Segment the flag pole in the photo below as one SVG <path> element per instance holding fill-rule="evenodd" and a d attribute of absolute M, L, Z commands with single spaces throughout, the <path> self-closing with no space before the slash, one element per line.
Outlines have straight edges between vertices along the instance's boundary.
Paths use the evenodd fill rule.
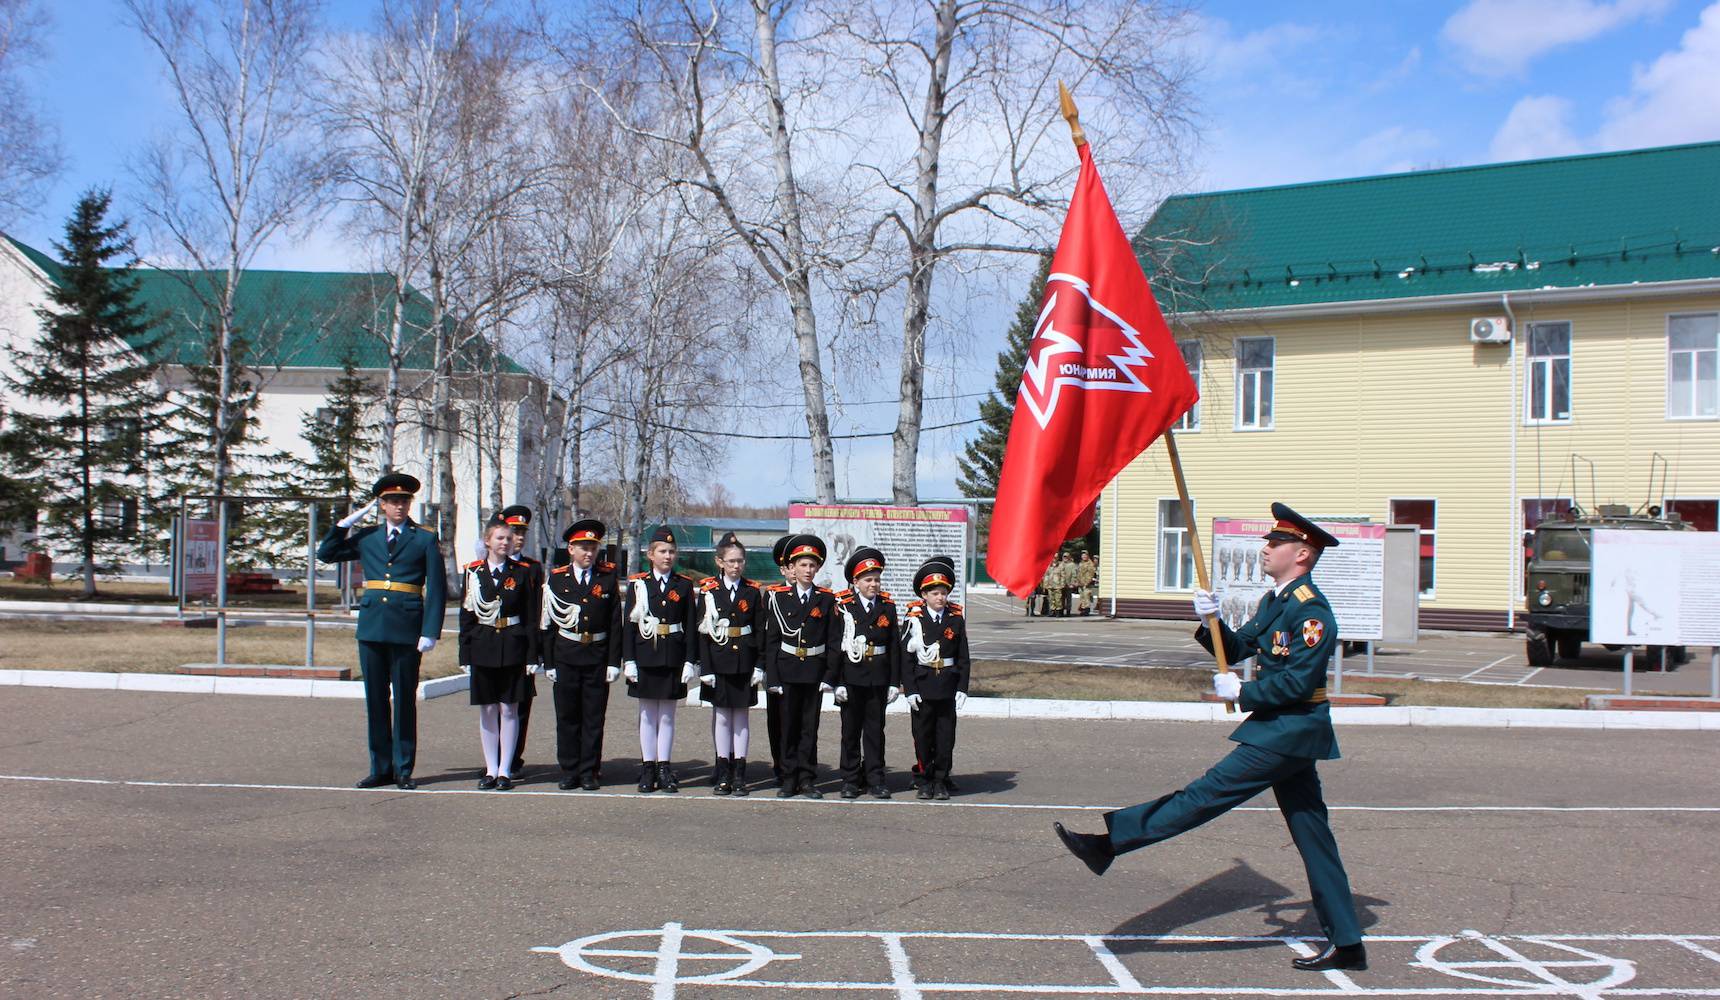
<path fill-rule="evenodd" d="M 1191 501 L 1174 436 L 1174 429 L 1167 429 L 1163 437 L 1169 456 L 1200 589 L 1210 591 L 1210 580 Z M 1071 94 L 1065 85 L 1059 80 L 1059 95 L 1062 115 L 1068 123 L 1073 142 L 1077 149 L 1088 143 L 1078 118 L 1078 111 Z M 1219 673 L 1230 673 L 1230 668 L 1224 647 L 1222 627 L 1216 615 L 1209 615 L 1204 620 L 1212 636 L 1213 651 L 1216 658 Z M 1224 701 L 1226 714 L 1235 712 L 1234 702 Z"/>

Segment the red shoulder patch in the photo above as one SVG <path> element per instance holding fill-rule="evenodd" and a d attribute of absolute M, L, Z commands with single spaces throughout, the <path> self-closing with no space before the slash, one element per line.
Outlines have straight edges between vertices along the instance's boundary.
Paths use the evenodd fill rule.
<path fill-rule="evenodd" d="M 479 559 L 467 564 L 467 569 L 476 569 L 482 567 L 486 561 L 485 559 Z"/>
<path fill-rule="evenodd" d="M 570 566 L 564 565 L 553 568 L 551 571 L 551 575 L 558 575 L 567 573 Z"/>
<path fill-rule="evenodd" d="M 646 572 L 640 572 L 629 575 L 628 580 L 642 580 L 647 578 L 650 574 Z"/>

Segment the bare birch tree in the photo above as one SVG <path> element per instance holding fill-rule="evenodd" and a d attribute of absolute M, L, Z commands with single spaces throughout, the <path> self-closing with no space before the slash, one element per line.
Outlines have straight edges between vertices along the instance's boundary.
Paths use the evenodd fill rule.
<path fill-rule="evenodd" d="M 46 24 L 45 14 L 35 0 L 0 0 L 0 227 L 8 224 L 36 210 L 47 183 L 58 173 L 63 163 L 56 128 L 42 117 L 39 107 L 30 97 L 21 77 L 42 57 L 40 38 Z"/>

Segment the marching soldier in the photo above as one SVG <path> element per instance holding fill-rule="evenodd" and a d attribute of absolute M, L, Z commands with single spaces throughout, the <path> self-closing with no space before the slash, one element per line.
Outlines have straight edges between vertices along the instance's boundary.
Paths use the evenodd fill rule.
<path fill-rule="evenodd" d="M 435 533 L 416 525 L 410 517 L 411 503 L 421 484 L 414 476 L 390 472 L 375 482 L 372 503 L 340 520 L 320 541 L 317 556 L 323 562 L 361 561 L 365 582 L 359 610 L 357 633 L 359 660 L 365 688 L 370 770 L 357 787 L 372 788 L 393 782 L 406 791 L 417 787 L 412 775 L 415 761 L 417 691 L 421 656 L 433 649 L 441 632 L 445 608 L 445 567 Z M 384 523 L 350 531 L 353 527 L 380 504 Z"/>
<path fill-rule="evenodd" d="M 731 531 L 714 548 L 719 574 L 699 583 L 699 605 L 696 610 L 701 673 L 701 700 L 712 707 L 712 729 L 716 760 L 712 794 L 745 796 L 749 793 L 746 770 L 750 736 L 749 709 L 758 703 L 757 690 L 765 681 L 760 654 L 763 637 L 763 594 L 759 586 L 743 576 L 747 552 Z"/>
<path fill-rule="evenodd" d="M 767 687 L 783 696 L 783 749 L 786 774 L 777 796 L 784 799 L 800 794 L 813 799 L 822 799 L 822 793 L 815 787 L 819 717 L 823 693 L 833 691 L 836 665 L 831 628 L 837 610 L 834 596 L 829 589 L 816 586 L 812 581 L 826 557 L 826 544 L 814 534 L 794 535 L 784 550 L 791 583 L 780 589 L 772 588 L 767 599 L 765 652 Z"/>
<path fill-rule="evenodd" d="M 915 574 L 915 589 L 920 598 L 910 605 L 904 624 L 902 640 L 905 653 L 902 666 L 903 688 L 907 692 L 916 749 L 925 779 L 916 796 L 921 799 L 949 800 L 957 714 L 967 699 L 971 665 L 965 621 L 960 605 L 948 600 L 956 576 L 953 561 L 946 557 L 935 557 L 923 564 Z"/>
<path fill-rule="evenodd" d="M 688 686 L 698 675 L 696 642 L 692 633 L 695 622 L 695 590 L 691 580 L 673 571 L 676 555 L 676 539 L 667 526 L 655 530 L 646 548 L 650 569 L 632 576 L 624 593 L 622 636 L 623 671 L 629 696 L 638 700 L 642 762 L 638 792 L 678 792 L 678 779 L 671 768 L 676 702 L 687 695 Z"/>
<path fill-rule="evenodd" d="M 480 739 L 485 761 L 485 775 L 478 781 L 478 789 L 511 790 L 519 732 L 519 705 L 525 698 L 531 665 L 541 662 L 539 647 L 540 591 L 534 569 L 512 558 L 514 539 L 511 527 L 498 521 L 490 524 L 484 533 L 489 555 L 466 566 L 463 574 L 459 642 L 459 663 L 470 672 L 470 703 L 480 708 Z"/>
<path fill-rule="evenodd" d="M 1083 615 L 1089 614 L 1096 605 L 1098 593 L 1098 569 L 1099 565 L 1097 557 L 1083 551 L 1081 566 L 1082 610 Z"/>
<path fill-rule="evenodd" d="M 772 775 L 777 786 L 781 788 L 787 775 L 782 738 L 783 727 L 782 694 L 773 687 L 767 689 L 765 694 L 767 733 L 772 761 Z M 790 582 L 786 553 L 788 545 L 795 536 L 783 535 L 773 544 L 772 553 L 773 561 L 778 567 L 782 582 L 764 588 L 767 596 L 770 591 L 788 589 Z M 761 646 L 761 665 L 769 652 Z"/>
<path fill-rule="evenodd" d="M 858 798 L 863 789 L 879 800 L 892 797 L 885 784 L 885 706 L 901 696 L 900 647 L 896 641 L 897 609 L 889 594 L 880 590 L 885 557 L 878 549 L 862 545 L 851 554 L 843 570 L 851 588 L 836 595 L 843 630 L 837 655 L 835 698 L 841 712 L 841 743 L 840 766 L 844 781 L 840 795 L 846 799 Z"/>
<path fill-rule="evenodd" d="M 600 520 L 586 519 L 573 523 L 562 535 L 569 552 L 569 563 L 551 570 L 542 591 L 541 647 L 552 688 L 556 716 L 557 758 L 562 773 L 559 788 L 597 791 L 609 687 L 621 674 L 622 620 L 620 586 L 613 563 L 598 560 L 598 552 L 606 529 Z"/>
<path fill-rule="evenodd" d="M 524 553 L 532 517 L 532 510 L 523 504 L 503 508 L 497 515 L 497 519 L 508 526 L 512 533 L 512 558 L 531 569 L 535 578 L 534 593 L 540 590 L 544 581 L 545 569 L 541 561 Z M 519 733 L 516 753 L 512 762 L 511 773 L 517 777 L 523 772 L 523 756 L 526 745 L 532 706 L 536 693 L 535 677 L 528 673 L 526 693 L 519 706 Z"/>
<path fill-rule="evenodd" d="M 1116 856 L 1171 838 L 1206 822 L 1271 788 L 1304 863 L 1316 912 L 1328 945 L 1319 955 L 1292 960 L 1294 967 L 1307 971 L 1366 970 L 1367 960 L 1351 890 L 1327 817 L 1315 762 L 1339 757 L 1325 687 L 1327 663 L 1340 638 L 1329 604 L 1310 576 L 1323 550 L 1336 546 L 1339 540 L 1282 503 L 1272 504 L 1275 527 L 1266 534 L 1261 564 L 1274 583 L 1251 619 L 1235 631 L 1220 621 L 1221 638 L 1230 662 L 1256 656 L 1257 679 L 1243 684 L 1234 673 L 1214 674 L 1215 693 L 1251 714 L 1229 737 L 1239 745 L 1209 771 L 1182 790 L 1136 806 L 1105 814 L 1107 834 L 1078 834 L 1053 825 L 1063 844 L 1096 874 L 1102 874 Z M 1203 618 L 1219 610 L 1211 592 L 1197 590 L 1194 608 Z M 1213 638 L 1203 622 L 1196 639 L 1211 649 Z"/>

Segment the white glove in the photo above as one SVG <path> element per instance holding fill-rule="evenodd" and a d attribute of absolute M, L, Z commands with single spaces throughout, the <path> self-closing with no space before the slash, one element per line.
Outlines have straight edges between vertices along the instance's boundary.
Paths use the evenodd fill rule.
<path fill-rule="evenodd" d="M 1220 612 L 1220 606 L 1214 594 L 1210 591 L 1202 589 L 1195 589 L 1193 597 L 1193 605 L 1197 615 L 1203 618 L 1215 616 Z"/>
<path fill-rule="evenodd" d="M 763 669 L 755 668 L 752 673 L 750 681 L 750 686 L 757 688 L 764 686 L 765 681 L 765 675 Z"/>
<path fill-rule="evenodd" d="M 779 695 L 783 695 L 784 691 L 782 686 L 779 685 L 775 686 L 768 687 L 768 693 Z"/>
<path fill-rule="evenodd" d="M 838 704 L 845 704 L 848 699 L 848 688 L 844 685 L 840 685 L 834 688 L 834 701 Z"/>
<path fill-rule="evenodd" d="M 611 666 L 606 669 L 606 673 L 605 677 L 606 683 L 613 683 L 621 676 L 621 669 L 617 667 Z"/>
<path fill-rule="evenodd" d="M 535 675 L 542 675 L 546 673 L 546 668 L 544 664 L 540 663 L 530 665 L 530 672 Z"/>
<path fill-rule="evenodd" d="M 637 664 L 633 661 L 627 661 L 624 665 L 623 674 L 628 682 L 636 683 L 639 679 L 639 673 Z"/>
<path fill-rule="evenodd" d="M 698 669 L 693 663 L 685 663 L 683 669 L 681 678 L 682 684 L 691 685 L 698 677 Z"/>
<path fill-rule="evenodd" d="M 700 685 L 707 687 L 714 687 L 716 683 L 716 674 L 704 674 L 699 677 Z"/>
<path fill-rule="evenodd" d="M 558 677 L 558 673 L 556 668 L 546 668 L 545 673 L 549 681 L 556 682 Z"/>
<path fill-rule="evenodd" d="M 967 698 L 967 693 L 958 691 L 955 696 L 955 706 L 958 711 L 964 708 Z"/>
<path fill-rule="evenodd" d="M 430 637 L 419 637 L 417 644 L 417 651 L 422 654 L 427 653 L 433 650 L 437 642 L 436 638 Z"/>
<path fill-rule="evenodd" d="M 363 519 L 377 507 L 379 500 L 374 499 L 368 504 L 352 512 L 337 522 L 340 527 L 349 528 Z"/>
<path fill-rule="evenodd" d="M 472 669 L 471 665 L 467 664 L 461 664 L 460 669 L 463 673 L 469 675 Z"/>
<path fill-rule="evenodd" d="M 887 689 L 887 699 L 886 704 L 892 704 L 899 699 L 902 690 L 898 687 L 892 686 Z"/>
<path fill-rule="evenodd" d="M 820 682 L 819 689 L 821 693 L 831 693 L 834 689 L 829 683 Z"/>
<path fill-rule="evenodd" d="M 921 696 L 916 693 L 907 695 L 907 701 L 912 709 L 917 710 L 921 707 Z"/>
<path fill-rule="evenodd" d="M 1215 673 L 1213 681 L 1215 694 L 1223 701 L 1234 701 L 1239 697 L 1241 688 L 1241 680 L 1235 673 L 1229 672 Z"/>

